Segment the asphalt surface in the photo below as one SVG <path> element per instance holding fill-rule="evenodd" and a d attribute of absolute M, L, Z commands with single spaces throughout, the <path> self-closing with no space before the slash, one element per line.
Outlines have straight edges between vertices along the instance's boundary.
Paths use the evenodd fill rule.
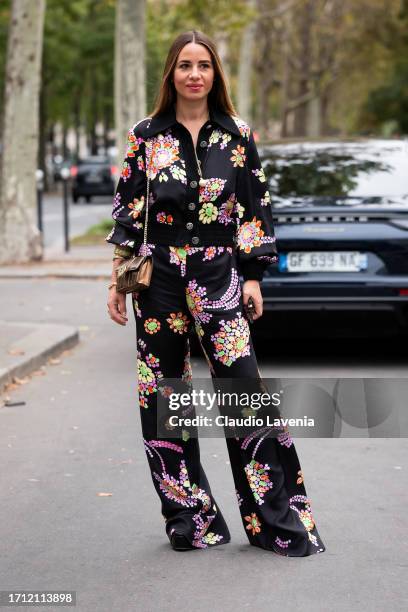
<path fill-rule="evenodd" d="M 82 234 L 91 226 L 111 217 L 113 197 L 105 196 L 95 196 L 90 203 L 86 203 L 81 199 L 77 204 L 73 204 L 70 195 L 68 199 L 69 221 L 69 234 L 71 238 Z M 55 249 L 56 252 L 64 247 L 63 200 L 62 185 L 59 185 L 54 193 L 45 195 L 43 199 L 43 238 L 45 247 Z"/>
<path fill-rule="evenodd" d="M 11 321 L 43 322 L 77 326 L 81 342 L 38 375 L 8 393 L 9 397 L 26 404 L 0 408 L 1 447 L 0 563 L 1 589 L 76 590 L 78 611 L 84 612 L 149 610 L 249 610 L 360 611 L 406 610 L 408 603 L 405 585 L 407 564 L 407 444 L 405 439 L 295 439 L 318 530 L 327 548 L 323 554 L 302 558 L 287 558 L 250 546 L 241 524 L 225 442 L 207 438 L 201 441 L 202 460 L 214 495 L 228 523 L 233 539 L 228 545 L 179 553 L 170 548 L 143 448 L 136 397 L 135 321 L 128 302 L 129 323 L 125 328 L 113 323 L 106 314 L 106 280 L 36 279 L 0 280 L 1 319 Z M 264 376 L 333 375 L 407 376 L 406 360 L 381 360 L 370 350 L 357 360 L 353 350 L 338 359 L 335 345 L 331 354 L 306 351 L 292 340 L 289 345 L 266 345 L 259 365 Z M 196 376 L 209 376 L 203 359 L 193 359 L 193 371 Z"/>

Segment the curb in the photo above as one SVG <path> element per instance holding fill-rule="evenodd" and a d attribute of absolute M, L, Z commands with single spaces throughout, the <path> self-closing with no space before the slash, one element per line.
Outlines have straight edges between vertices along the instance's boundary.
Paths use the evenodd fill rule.
<path fill-rule="evenodd" d="M 92 280 L 104 279 L 111 279 L 111 272 L 83 271 L 73 271 L 39 271 L 27 272 L 29 271 L 6 272 L 0 271 L 0 279 L 16 279 L 39 278 L 80 278 Z"/>
<path fill-rule="evenodd" d="M 23 355 L 7 355 L 8 364 L 4 367 L 0 367 L 0 393 L 3 392 L 5 386 L 12 382 L 14 377 L 24 377 L 41 367 L 50 357 L 54 357 L 61 353 L 65 349 L 71 348 L 79 343 L 79 333 L 78 329 L 71 326 L 52 324 L 42 324 L 16 323 L 4 321 L 0 321 L 0 326 L 8 324 L 17 327 L 35 329 L 9 347 L 8 349 L 17 348 L 25 352 Z"/>

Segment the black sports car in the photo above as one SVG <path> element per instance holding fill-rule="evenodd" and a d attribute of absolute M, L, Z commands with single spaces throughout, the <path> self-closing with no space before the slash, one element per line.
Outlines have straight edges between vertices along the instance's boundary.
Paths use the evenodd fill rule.
<path fill-rule="evenodd" d="M 360 140 L 276 144 L 258 148 L 270 189 L 280 262 L 267 268 L 263 282 L 264 316 L 254 325 L 257 330 L 261 325 L 279 335 L 278 314 L 283 314 L 287 321 L 291 312 L 296 315 L 293 320 L 302 323 L 299 311 L 312 311 L 320 313 L 315 320 L 317 325 L 323 320 L 322 311 L 341 311 L 348 316 L 352 314 L 352 335 L 364 334 L 373 314 L 388 313 L 399 328 L 406 329 L 408 315 L 408 140 Z M 377 322 L 374 333 L 381 335 L 384 327 Z M 287 332 L 287 326 L 283 326 L 283 333 Z M 337 319 L 331 318 L 335 327 Z"/>

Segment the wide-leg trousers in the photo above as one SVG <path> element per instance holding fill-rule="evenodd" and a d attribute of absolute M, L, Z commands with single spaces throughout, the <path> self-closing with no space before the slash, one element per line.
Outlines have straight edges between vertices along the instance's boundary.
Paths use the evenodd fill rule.
<path fill-rule="evenodd" d="M 187 244 L 184 248 L 150 243 L 142 252 L 152 253 L 154 267 L 150 287 L 138 294 L 131 294 L 136 325 L 139 405 L 145 449 L 154 486 L 160 499 L 167 537 L 175 530 L 182 533 L 194 548 L 206 548 L 227 543 L 230 539 L 230 534 L 220 508 L 214 497 L 200 460 L 199 440 L 195 437 L 173 439 L 157 436 L 157 402 L 161 379 L 169 378 L 191 380 L 190 354 L 188 337 L 191 326 L 197 334 L 212 377 L 227 378 L 260 378 L 248 322 L 244 315 L 241 289 L 235 248 L 228 246 L 195 247 Z M 250 544 L 287 556 L 305 556 L 325 551 L 325 547 L 318 533 L 293 440 L 287 428 L 278 435 L 271 436 L 267 428 L 262 434 L 243 437 L 227 437 L 226 441 L 242 523 Z"/>

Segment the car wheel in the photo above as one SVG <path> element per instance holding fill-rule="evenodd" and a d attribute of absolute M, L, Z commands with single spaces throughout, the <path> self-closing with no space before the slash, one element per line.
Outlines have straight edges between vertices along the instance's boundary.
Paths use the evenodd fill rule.
<path fill-rule="evenodd" d="M 85 199 L 87 203 L 91 202 L 91 196 L 85 196 Z"/>

